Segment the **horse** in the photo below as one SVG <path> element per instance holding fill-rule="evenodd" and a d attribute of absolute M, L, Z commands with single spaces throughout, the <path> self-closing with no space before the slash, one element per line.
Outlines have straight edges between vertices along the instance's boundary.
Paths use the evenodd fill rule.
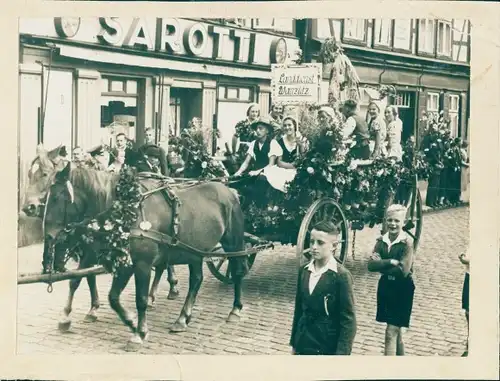
<path fill-rule="evenodd" d="M 48 152 L 41 143 L 37 148 L 37 156 L 32 160 L 30 169 L 28 173 L 28 185 L 24 204 L 21 210 L 28 216 L 42 218 L 43 208 L 47 194 L 48 189 L 54 180 L 57 173 L 65 168 L 68 163 L 66 147 L 62 145 Z M 172 300 L 176 299 L 180 295 L 177 287 L 178 283 L 173 266 L 164 266 L 161 264 L 155 268 L 155 275 L 149 295 L 149 309 L 154 308 L 156 301 L 156 296 L 161 277 L 166 268 L 167 270 L 167 277 L 170 287 L 167 299 Z M 86 322 L 93 322 L 97 320 L 97 314 L 100 304 L 95 275 L 90 275 L 86 277 L 89 288 L 91 299 L 91 307 L 84 320 Z M 64 315 L 59 324 L 59 328 L 64 331 L 70 328 L 71 322 L 69 316 L 72 309 L 72 301 L 76 292 L 80 285 L 81 279 L 77 279 L 69 281 L 69 294 L 68 301 L 64 310 Z M 84 261 L 80 261 L 78 268 L 81 269 L 90 267 L 96 264 L 96 257 L 91 254 L 89 254 Z M 47 247 L 44 243 L 44 258 L 46 258 Z M 44 260 L 42 264 L 45 270 L 48 264 Z M 88 247 L 90 252 L 92 247 Z"/>
<path fill-rule="evenodd" d="M 153 193 L 142 201 L 139 208 L 141 213 L 131 230 L 142 231 L 140 226 L 149 225 L 148 231 L 169 234 L 177 219 L 179 230 L 177 236 L 179 242 L 187 243 L 196 250 L 209 253 L 220 243 L 226 253 L 244 251 L 244 216 L 239 202 L 231 190 L 220 182 L 204 182 L 175 191 L 180 202 L 175 221 L 172 203 L 168 201 L 161 192 L 154 192 L 160 183 L 153 178 L 143 178 L 138 180 L 142 188 Z M 203 279 L 203 256 L 177 246 L 162 245 L 159 241 L 132 233 L 129 238 L 129 249 L 132 265 L 127 267 L 119 267 L 113 278 L 111 289 L 108 295 L 109 304 L 121 320 L 131 330 L 132 336 L 127 343 L 127 350 L 137 350 L 148 337 L 147 318 L 148 290 L 152 268 L 156 263 L 177 264 L 187 264 L 189 268 L 189 288 L 184 305 L 177 320 L 170 328 L 171 332 L 185 332 L 192 317 L 192 310 Z M 45 207 L 44 220 L 45 241 L 50 245 L 54 245 L 55 239 L 68 222 L 82 221 L 84 216 L 94 216 L 107 210 L 116 198 L 115 189 L 120 175 L 83 168 L 72 169 L 68 164 L 62 171 L 57 173 L 54 182 L 50 188 Z M 226 320 L 229 323 L 240 321 L 243 305 L 241 299 L 243 278 L 248 271 L 247 256 L 229 257 L 230 270 L 234 283 L 234 297 L 233 306 Z M 137 325 L 133 320 L 129 312 L 121 304 L 119 298 L 129 281 L 134 274 L 138 318 Z M 55 257 L 61 256 L 61 251 L 55 250 Z"/>

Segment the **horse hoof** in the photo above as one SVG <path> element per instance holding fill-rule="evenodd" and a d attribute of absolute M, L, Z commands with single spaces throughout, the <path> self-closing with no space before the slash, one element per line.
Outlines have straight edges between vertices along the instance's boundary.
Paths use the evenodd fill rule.
<path fill-rule="evenodd" d="M 172 333 L 176 333 L 185 332 L 187 329 L 187 324 L 183 324 L 177 321 L 170 328 L 170 332 Z"/>
<path fill-rule="evenodd" d="M 227 319 L 226 320 L 227 323 L 237 323 L 241 320 L 240 311 L 236 309 L 233 309 L 229 314 Z"/>
<path fill-rule="evenodd" d="M 167 297 L 168 300 L 173 300 L 177 299 L 177 298 L 179 295 L 179 291 L 174 290 L 170 290 L 170 291 Z"/>
<path fill-rule="evenodd" d="M 84 321 L 86 323 L 92 323 L 97 321 L 98 319 L 96 315 L 90 313 L 85 316 Z"/>
<path fill-rule="evenodd" d="M 139 335 L 134 335 L 134 336 L 130 338 L 125 348 L 126 351 L 129 352 L 136 352 L 142 347 L 143 341 L 140 337 Z"/>
<path fill-rule="evenodd" d="M 156 303 L 155 305 L 155 301 L 150 300 L 148 301 L 147 310 L 151 310 L 155 309 Z"/>
<path fill-rule="evenodd" d="M 59 331 L 64 332 L 70 331 L 69 330 L 71 326 L 71 321 L 69 320 L 65 321 L 62 321 L 58 323 L 58 327 Z"/>

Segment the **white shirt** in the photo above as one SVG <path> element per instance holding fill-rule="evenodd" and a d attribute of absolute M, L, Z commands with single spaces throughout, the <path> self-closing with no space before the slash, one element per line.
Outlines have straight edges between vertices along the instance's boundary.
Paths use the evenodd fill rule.
<path fill-rule="evenodd" d="M 309 285 L 309 292 L 311 295 L 313 291 L 322 275 L 327 271 L 330 270 L 337 272 L 337 261 L 332 257 L 325 266 L 316 271 L 313 259 L 305 268 L 310 271 Z"/>
<path fill-rule="evenodd" d="M 356 126 L 356 122 L 354 118 L 351 116 L 350 118 L 349 116 L 344 124 L 344 128 L 342 132 L 343 134 L 343 138 L 346 139 L 354 132 Z"/>
<path fill-rule="evenodd" d="M 274 156 L 279 157 L 283 155 L 283 151 L 281 147 L 275 139 L 272 139 L 270 143 L 270 150 L 268 156 L 269 157 Z M 254 148 L 257 141 L 258 140 L 253 140 L 249 145 L 248 151 L 247 151 L 250 156 L 255 160 Z M 262 149 L 263 143 L 257 143 L 259 144 L 259 148 Z"/>
<path fill-rule="evenodd" d="M 406 240 L 407 236 L 407 234 L 403 231 L 401 231 L 394 241 L 391 241 L 389 238 L 389 233 L 385 233 L 382 237 L 382 241 L 386 243 L 388 247 L 388 252 L 389 252 L 392 246 L 402 241 Z"/>

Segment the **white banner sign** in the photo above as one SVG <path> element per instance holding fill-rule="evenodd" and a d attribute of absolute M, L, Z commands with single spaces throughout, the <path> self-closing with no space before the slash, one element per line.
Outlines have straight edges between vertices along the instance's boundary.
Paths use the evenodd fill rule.
<path fill-rule="evenodd" d="M 316 63 L 310 63 L 299 65 L 272 64 L 272 78 L 271 82 L 272 92 L 272 102 L 275 103 L 295 105 L 300 104 L 310 104 L 319 103 L 320 99 L 320 91 L 322 71 L 322 64 Z"/>

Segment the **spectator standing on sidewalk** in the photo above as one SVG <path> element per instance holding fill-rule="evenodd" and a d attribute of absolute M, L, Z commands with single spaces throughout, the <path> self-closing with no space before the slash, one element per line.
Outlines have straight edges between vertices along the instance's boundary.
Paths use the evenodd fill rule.
<path fill-rule="evenodd" d="M 384 355 L 389 356 L 404 356 L 403 327 L 409 328 L 415 287 L 412 275 L 413 259 L 413 241 L 409 235 L 402 230 L 407 210 L 403 205 L 394 204 L 388 208 L 386 220 L 388 232 L 378 238 L 371 258 L 368 263 L 368 270 L 372 272 L 378 272 L 382 274 L 378 284 L 376 321 L 387 324 L 385 336 L 385 348 Z"/>
<path fill-rule="evenodd" d="M 335 259 L 334 254 L 339 242 L 339 231 L 337 226 L 330 222 L 322 221 L 315 225 L 311 233 L 311 242 L 310 246 L 312 258 L 311 262 L 299 270 L 293 322 L 290 343 L 292 347 L 292 353 L 296 355 L 350 355 L 357 328 L 356 319 L 352 275 L 346 268 Z"/>
<path fill-rule="evenodd" d="M 470 253 L 469 249 L 464 253 L 460 254 L 459 259 L 462 264 L 465 265 L 465 274 L 462 292 L 462 308 L 465 312 L 465 316 L 467 321 L 467 336 L 466 349 L 462 356 L 463 357 L 468 357 L 469 341 L 469 293 L 470 271 Z"/>

